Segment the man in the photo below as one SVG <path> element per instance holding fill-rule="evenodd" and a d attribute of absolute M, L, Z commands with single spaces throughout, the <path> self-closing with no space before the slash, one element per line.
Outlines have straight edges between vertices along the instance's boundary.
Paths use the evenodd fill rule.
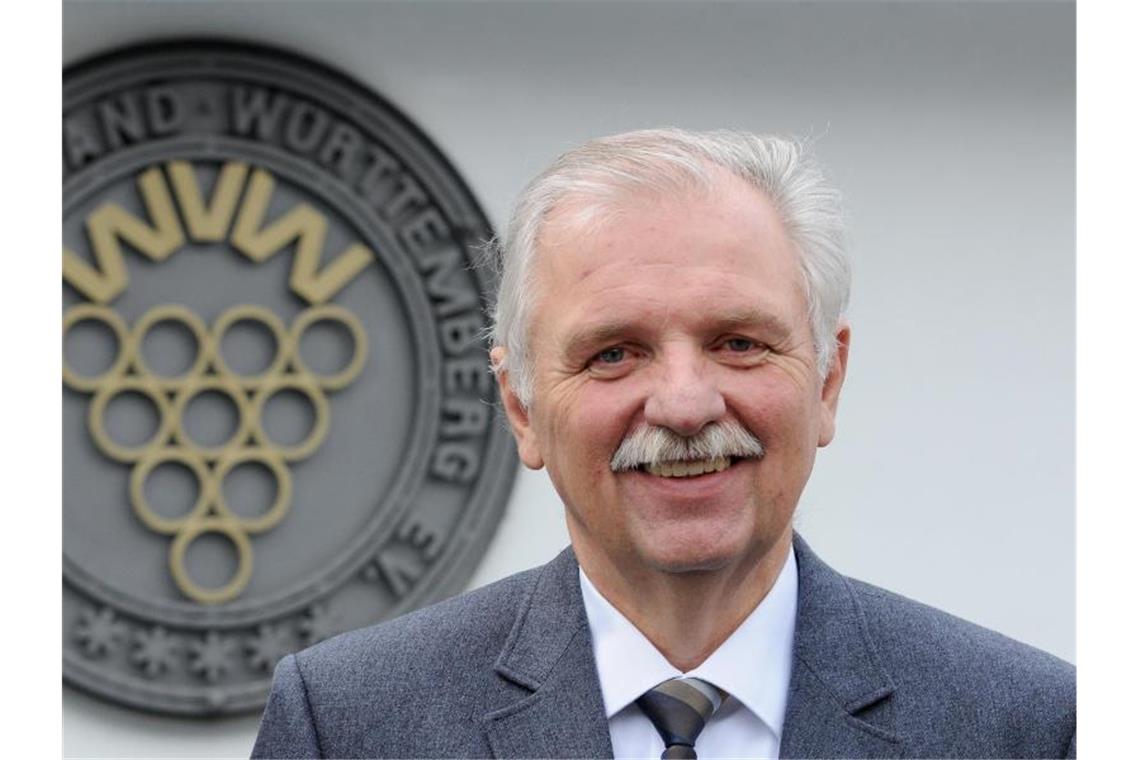
<path fill-rule="evenodd" d="M 1058 659 L 942 613 L 834 573 L 792 531 L 792 516 L 819 447 L 831 442 L 851 333 L 843 316 L 849 281 L 837 195 L 796 143 L 755 135 L 662 130 L 631 133 L 594 141 L 562 157 L 523 192 L 503 244 L 492 362 L 521 459 L 529 468 L 546 468 L 564 504 L 572 547 L 547 565 L 389 623 L 340 637 L 280 662 L 254 756 L 531 757 L 1056 757 L 1075 755 L 1074 668 Z"/>

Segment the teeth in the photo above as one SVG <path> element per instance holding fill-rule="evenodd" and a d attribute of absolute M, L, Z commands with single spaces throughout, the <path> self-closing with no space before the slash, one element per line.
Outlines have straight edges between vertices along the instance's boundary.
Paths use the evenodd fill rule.
<path fill-rule="evenodd" d="M 728 457 L 718 457 L 710 459 L 687 461 L 669 462 L 658 464 L 648 464 L 645 469 L 651 474 L 660 477 L 691 477 L 713 472 L 719 472 L 725 470 L 730 464 Z"/>

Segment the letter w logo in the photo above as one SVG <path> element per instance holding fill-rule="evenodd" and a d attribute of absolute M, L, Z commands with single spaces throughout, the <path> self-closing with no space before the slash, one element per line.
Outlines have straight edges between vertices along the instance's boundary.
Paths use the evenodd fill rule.
<path fill-rule="evenodd" d="M 306 203 L 298 204 L 269 225 L 262 227 L 275 184 L 273 178 L 260 168 L 252 175 L 245 199 L 231 237 L 233 246 L 253 261 L 262 262 L 294 240 L 298 241 L 289 283 L 292 290 L 314 305 L 330 299 L 372 261 L 374 255 L 366 246 L 356 243 L 350 245 L 322 269 L 318 269 L 326 237 L 327 219 Z"/>
<path fill-rule="evenodd" d="M 108 303 L 126 289 L 128 281 L 120 240 L 128 242 L 141 253 L 156 261 L 164 260 L 184 243 L 184 237 L 170 193 L 159 169 L 154 166 L 139 177 L 138 186 L 151 220 L 149 225 L 114 203 L 104 203 L 87 217 L 86 226 L 96 265 L 92 266 L 67 249 L 63 249 L 63 278 L 95 303 Z"/>
<path fill-rule="evenodd" d="M 350 245 L 321 269 L 320 265 L 327 234 L 328 220 L 310 205 L 301 202 L 269 224 L 264 221 L 276 183 L 270 174 L 258 168 L 252 174 L 229 241 L 236 250 L 256 262 L 264 261 L 296 240 L 297 244 L 289 281 L 290 288 L 312 305 L 330 300 L 375 258 L 371 250 L 358 242 Z M 100 205 L 85 221 L 94 260 L 94 266 L 64 247 L 63 253 L 63 279 L 95 303 L 109 303 L 128 287 L 128 274 L 123 256 L 122 241 L 156 262 L 166 259 L 187 241 L 171 193 L 159 168 L 154 166 L 140 175 L 137 183 L 150 220 L 145 222 L 111 201 Z M 222 169 L 210 208 L 204 206 L 190 164 L 177 160 L 168 165 L 177 199 L 194 241 L 221 241 L 236 204 L 247 167 L 232 161 Z"/>

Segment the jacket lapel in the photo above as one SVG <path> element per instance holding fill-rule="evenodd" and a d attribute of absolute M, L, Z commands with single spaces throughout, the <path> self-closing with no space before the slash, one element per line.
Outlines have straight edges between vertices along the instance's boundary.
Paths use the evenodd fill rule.
<path fill-rule="evenodd" d="M 820 560 L 797 534 L 794 539 L 799 581 L 798 602 L 791 680 L 779 755 L 785 758 L 892 758 L 906 754 L 902 738 L 895 733 L 891 697 L 895 687 L 886 673 L 881 669 L 865 627 L 858 600 L 846 580 Z"/>
<path fill-rule="evenodd" d="M 495 666 L 500 677 L 522 688 L 523 698 L 483 716 L 482 723 L 495 758 L 612 757 L 612 749 L 579 582 L 577 561 L 568 548 L 543 569 L 530 595 L 522 603 L 511 633 Z"/>
<path fill-rule="evenodd" d="M 821 561 L 797 534 L 794 539 L 799 587 L 792 674 L 780 748 L 782 758 L 895 758 L 905 756 L 905 745 L 895 730 L 891 697 L 895 685 L 880 667 L 864 624 L 858 600 L 845 579 Z M 612 748 L 578 578 L 578 565 L 569 548 L 544 568 L 529 596 L 522 602 L 513 628 L 494 668 L 502 679 L 520 689 L 521 699 L 484 715 L 481 721 L 494 757 L 612 757 Z"/>

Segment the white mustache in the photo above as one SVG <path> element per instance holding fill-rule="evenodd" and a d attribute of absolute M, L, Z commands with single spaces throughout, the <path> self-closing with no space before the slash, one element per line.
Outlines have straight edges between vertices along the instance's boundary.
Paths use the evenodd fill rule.
<path fill-rule="evenodd" d="M 669 462 L 713 459 L 719 457 L 761 457 L 765 450 L 758 439 L 737 421 L 729 419 L 723 422 L 716 422 L 706 425 L 697 435 L 689 437 L 682 436 L 665 427 L 645 425 L 632 432 L 624 439 L 611 459 L 611 471 L 618 472 L 637 469 L 644 465 L 658 465 Z"/>

